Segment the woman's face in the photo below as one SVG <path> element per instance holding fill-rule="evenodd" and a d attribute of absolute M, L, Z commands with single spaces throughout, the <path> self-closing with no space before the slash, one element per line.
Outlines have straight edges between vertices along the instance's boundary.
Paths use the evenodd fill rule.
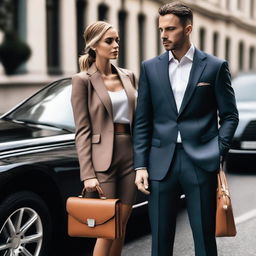
<path fill-rule="evenodd" d="M 112 59 L 116 59 L 118 57 L 119 47 L 119 37 L 117 31 L 113 28 L 108 29 L 106 32 L 100 40 L 95 46 L 96 58 Z"/>

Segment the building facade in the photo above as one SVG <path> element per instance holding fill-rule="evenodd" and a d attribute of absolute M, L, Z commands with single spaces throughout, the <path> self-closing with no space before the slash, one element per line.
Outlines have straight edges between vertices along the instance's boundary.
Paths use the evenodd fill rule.
<path fill-rule="evenodd" d="M 28 43 L 32 51 L 31 57 L 22 68 L 23 74 L 11 76 L 4 75 L 4 70 L 0 66 L 0 112 L 4 112 L 9 108 L 8 104 L 1 104 L 8 95 L 18 88 L 22 88 L 23 93 L 18 94 L 16 98 L 10 101 L 10 105 L 14 104 L 27 95 L 38 89 L 41 85 L 58 77 L 69 76 L 78 71 L 78 57 L 83 53 L 84 43 L 82 35 L 85 27 L 92 22 L 99 20 L 106 20 L 119 30 L 120 38 L 120 47 L 119 66 L 133 70 L 138 76 L 141 61 L 161 54 L 164 50 L 161 43 L 157 26 L 159 6 L 170 1 L 160 0 L 31 0 L 19 0 L 16 13 L 18 22 L 17 29 L 21 38 Z M 194 22 L 192 40 L 196 47 L 209 53 L 228 60 L 232 74 L 235 75 L 239 72 L 256 71 L 256 0 L 184 0 L 194 11 Z"/>

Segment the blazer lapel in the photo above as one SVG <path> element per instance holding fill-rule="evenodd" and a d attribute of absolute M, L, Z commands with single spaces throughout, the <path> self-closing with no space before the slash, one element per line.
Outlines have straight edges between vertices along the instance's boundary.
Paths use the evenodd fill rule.
<path fill-rule="evenodd" d="M 133 115 L 135 111 L 135 90 L 133 86 L 132 82 L 128 74 L 123 73 L 120 69 L 113 65 L 115 69 L 116 69 L 122 83 L 124 88 L 127 95 L 128 100 L 129 104 L 129 115 L 130 125 L 132 129 L 132 127 Z"/>
<path fill-rule="evenodd" d="M 173 93 L 169 77 L 169 53 L 167 50 L 164 54 L 159 57 L 159 60 L 160 61 L 156 62 L 156 68 L 159 80 L 159 84 L 160 84 L 167 99 L 175 113 L 178 114 L 176 103 Z"/>
<path fill-rule="evenodd" d="M 200 51 L 196 49 L 195 48 L 195 53 L 194 55 L 193 62 L 190 74 L 189 79 L 182 102 L 179 112 L 179 116 L 182 113 L 189 101 L 192 96 L 195 89 L 198 81 L 206 65 L 206 61 L 204 61 L 206 58 L 206 56 Z"/>
<path fill-rule="evenodd" d="M 99 71 L 97 69 L 95 64 L 94 62 L 88 70 L 87 73 L 89 76 L 89 78 L 95 90 L 110 116 L 113 121 L 113 117 L 112 106 L 111 100 L 106 88 L 103 80 L 101 76 Z"/>

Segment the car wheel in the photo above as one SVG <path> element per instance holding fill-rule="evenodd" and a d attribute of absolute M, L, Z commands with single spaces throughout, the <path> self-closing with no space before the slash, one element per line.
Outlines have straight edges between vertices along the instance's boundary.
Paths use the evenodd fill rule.
<path fill-rule="evenodd" d="M 41 198 L 37 194 L 26 191 L 22 191 L 13 194 L 6 198 L 0 205 L 0 255 L 7 256 L 43 256 L 48 255 L 47 253 L 50 245 L 51 237 L 51 218 L 47 206 Z"/>

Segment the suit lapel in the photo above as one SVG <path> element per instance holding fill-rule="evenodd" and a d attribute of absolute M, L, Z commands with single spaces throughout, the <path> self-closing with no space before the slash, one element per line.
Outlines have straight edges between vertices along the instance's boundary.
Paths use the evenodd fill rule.
<path fill-rule="evenodd" d="M 195 53 L 194 55 L 193 62 L 190 74 L 189 79 L 182 102 L 179 112 L 179 115 L 182 115 L 181 114 L 187 105 L 192 96 L 198 82 L 203 71 L 206 65 L 206 60 L 205 62 L 206 57 L 202 52 L 196 49 L 195 48 Z"/>
<path fill-rule="evenodd" d="M 178 114 L 176 103 L 173 93 L 169 77 L 169 53 L 167 50 L 164 54 L 159 57 L 159 61 L 156 64 L 156 68 L 158 76 L 160 82 L 158 83 L 160 84 L 167 99 L 175 113 Z"/>
<path fill-rule="evenodd" d="M 110 116 L 113 121 L 113 117 L 112 106 L 111 100 L 106 88 L 103 80 L 101 76 L 99 71 L 97 69 L 95 64 L 94 62 L 88 70 L 87 73 L 89 76 L 89 78 L 95 90 Z"/>
<path fill-rule="evenodd" d="M 122 83 L 124 88 L 127 95 L 128 100 L 129 104 L 129 117 L 131 128 L 132 126 L 133 114 L 135 111 L 135 90 L 133 86 L 132 82 L 128 74 L 123 73 L 120 69 L 113 65 L 117 71 L 118 74 Z"/>

